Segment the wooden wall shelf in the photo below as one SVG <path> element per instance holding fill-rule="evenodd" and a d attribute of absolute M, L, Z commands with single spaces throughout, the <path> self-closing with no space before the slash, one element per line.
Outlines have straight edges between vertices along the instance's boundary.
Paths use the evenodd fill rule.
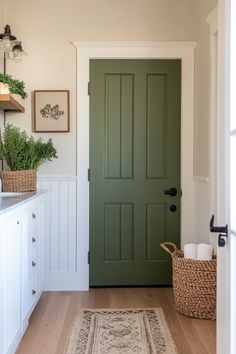
<path fill-rule="evenodd" d="M 0 109 L 7 112 L 25 112 L 25 108 L 18 102 L 13 98 L 11 94 L 0 94 Z"/>

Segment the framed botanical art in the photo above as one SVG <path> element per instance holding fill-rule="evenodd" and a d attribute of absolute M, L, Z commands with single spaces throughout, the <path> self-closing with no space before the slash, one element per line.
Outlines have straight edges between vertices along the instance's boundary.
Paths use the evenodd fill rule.
<path fill-rule="evenodd" d="M 69 90 L 34 90 L 34 132 L 69 132 L 70 127 L 69 124 Z"/>

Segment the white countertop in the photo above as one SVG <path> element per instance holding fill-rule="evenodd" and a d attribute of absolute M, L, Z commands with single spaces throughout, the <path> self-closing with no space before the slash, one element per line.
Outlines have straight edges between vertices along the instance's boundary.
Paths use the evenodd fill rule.
<path fill-rule="evenodd" d="M 36 192 L 16 193 L 6 193 L 1 193 L 0 191 L 0 216 L 5 213 L 10 211 L 19 206 L 31 200 L 36 198 L 45 193 L 45 191 L 38 191 Z"/>

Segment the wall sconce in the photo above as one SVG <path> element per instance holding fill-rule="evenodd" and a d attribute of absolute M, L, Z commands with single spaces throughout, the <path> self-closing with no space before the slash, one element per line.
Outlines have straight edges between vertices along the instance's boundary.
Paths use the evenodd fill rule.
<path fill-rule="evenodd" d="M 12 59 L 16 61 L 20 61 L 22 56 L 22 55 L 26 55 L 26 54 L 23 49 L 21 43 L 15 36 L 11 34 L 11 30 L 9 25 L 4 26 L 4 33 L 0 34 L 0 48 L 4 53 L 4 58 L 8 59 Z"/>

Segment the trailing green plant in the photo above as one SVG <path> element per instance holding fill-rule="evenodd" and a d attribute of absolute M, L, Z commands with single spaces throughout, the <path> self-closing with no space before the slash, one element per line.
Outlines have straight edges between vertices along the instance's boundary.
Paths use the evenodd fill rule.
<path fill-rule="evenodd" d="M 11 171 L 28 170 L 36 170 L 42 164 L 47 161 L 51 161 L 53 158 L 57 158 L 57 152 L 53 145 L 51 138 L 45 144 L 40 137 L 37 141 L 32 136 L 27 134 L 26 131 L 8 124 L 5 128 L 5 130 L 1 136 L 0 134 L 0 159 L 4 159 L 9 167 Z"/>
<path fill-rule="evenodd" d="M 0 82 L 7 84 L 8 84 L 9 88 L 9 91 L 13 94 L 19 94 L 24 100 L 27 96 L 27 94 L 25 90 L 25 83 L 22 81 L 17 80 L 12 78 L 12 76 L 7 74 L 0 73 Z"/>

